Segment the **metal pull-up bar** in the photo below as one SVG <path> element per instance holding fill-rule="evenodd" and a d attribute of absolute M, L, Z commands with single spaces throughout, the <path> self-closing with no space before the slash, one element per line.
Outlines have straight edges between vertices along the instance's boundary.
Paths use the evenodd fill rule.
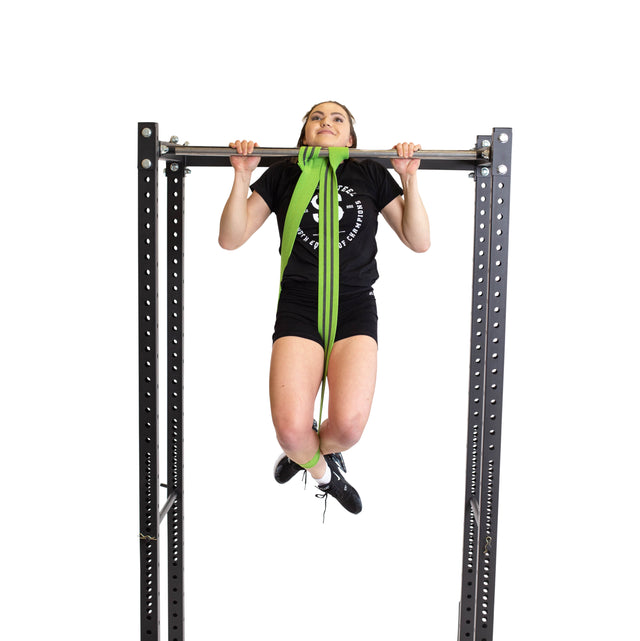
<path fill-rule="evenodd" d="M 184 162 L 188 166 L 228 166 L 230 157 L 239 155 L 233 147 L 224 147 L 180 145 L 173 142 L 160 142 L 160 160 Z M 491 161 L 490 146 L 466 150 L 423 150 L 415 152 L 413 157 L 421 160 L 421 169 L 473 169 L 479 165 L 489 165 Z M 286 148 L 256 147 L 253 154 L 261 157 L 260 165 L 268 166 L 280 159 L 290 157 L 298 157 L 299 148 Z M 387 167 L 391 166 L 390 160 L 397 157 L 396 150 L 374 150 L 350 149 L 349 156 L 354 159 L 372 158 L 377 160 Z M 328 151 L 323 148 L 320 152 L 320 157 L 328 157 Z"/>

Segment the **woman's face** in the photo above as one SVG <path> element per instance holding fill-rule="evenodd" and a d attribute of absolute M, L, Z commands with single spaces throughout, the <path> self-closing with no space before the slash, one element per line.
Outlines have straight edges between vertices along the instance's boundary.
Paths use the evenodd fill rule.
<path fill-rule="evenodd" d="M 351 147 L 353 143 L 350 133 L 351 129 L 351 124 L 348 116 L 340 106 L 332 102 L 327 102 L 316 106 L 309 115 L 304 131 L 304 144 L 308 146 L 329 147 Z"/>

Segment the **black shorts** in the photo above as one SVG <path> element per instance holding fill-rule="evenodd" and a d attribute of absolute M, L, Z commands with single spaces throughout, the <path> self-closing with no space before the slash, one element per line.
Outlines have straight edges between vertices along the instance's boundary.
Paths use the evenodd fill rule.
<path fill-rule="evenodd" d="M 285 336 L 296 336 L 312 340 L 324 347 L 324 342 L 318 330 L 318 311 L 317 292 L 292 290 L 283 288 L 279 299 L 273 337 L 273 341 Z M 366 335 L 372 337 L 377 343 L 377 309 L 375 297 L 372 289 L 340 294 L 338 309 L 338 320 L 335 341 L 357 335 Z"/>

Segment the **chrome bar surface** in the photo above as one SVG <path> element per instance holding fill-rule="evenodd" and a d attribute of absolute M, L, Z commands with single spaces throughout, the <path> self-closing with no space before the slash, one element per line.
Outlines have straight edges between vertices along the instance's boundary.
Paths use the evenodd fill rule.
<path fill-rule="evenodd" d="M 169 160 L 173 159 L 177 160 L 184 156 L 191 157 L 210 157 L 227 158 L 240 155 L 232 147 L 220 147 L 181 145 L 161 141 L 160 146 L 163 152 L 160 157 Z M 472 149 L 468 150 L 422 150 L 414 153 L 414 157 L 423 160 L 457 160 L 476 161 L 481 159 L 481 153 L 487 149 Z M 254 156 L 267 157 L 297 157 L 299 153 L 299 148 L 281 148 L 257 147 L 254 152 Z M 373 158 L 390 159 L 398 157 L 395 149 L 385 150 L 374 150 L 350 149 L 350 158 Z M 323 147 L 320 152 L 320 157 L 328 157 L 328 150 Z"/>

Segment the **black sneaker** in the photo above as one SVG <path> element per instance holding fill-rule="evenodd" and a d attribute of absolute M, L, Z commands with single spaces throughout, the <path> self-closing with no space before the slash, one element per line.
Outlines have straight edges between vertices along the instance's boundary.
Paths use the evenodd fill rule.
<path fill-rule="evenodd" d="M 358 492 L 346 481 L 341 470 L 332 455 L 325 455 L 325 459 L 331 471 L 331 478 L 328 484 L 318 486 L 318 489 L 323 493 L 316 496 L 325 499 L 325 513 L 327 495 L 331 495 L 348 511 L 354 514 L 360 513 L 362 509 L 362 503 Z"/>
<path fill-rule="evenodd" d="M 334 453 L 327 455 L 331 457 L 336 464 L 342 471 L 345 475 L 347 472 L 346 465 L 343 458 L 342 454 L 338 452 L 339 453 Z"/>
<path fill-rule="evenodd" d="M 283 484 L 292 479 L 296 474 L 304 469 L 300 465 L 289 459 L 285 453 L 282 453 L 280 457 L 277 460 L 274 467 L 274 478 L 278 483 Z"/>

